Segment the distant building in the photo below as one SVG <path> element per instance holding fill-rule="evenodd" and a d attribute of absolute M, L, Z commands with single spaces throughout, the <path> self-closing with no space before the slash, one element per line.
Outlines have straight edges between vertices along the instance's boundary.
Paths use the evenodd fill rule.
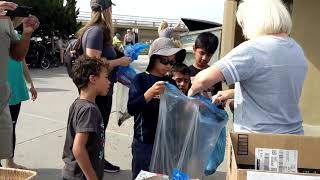
<path fill-rule="evenodd" d="M 158 36 L 158 27 L 164 18 L 144 17 L 140 16 L 122 15 L 117 14 L 113 14 L 112 20 L 113 18 L 114 32 L 119 32 L 122 38 L 126 33 L 126 29 L 130 29 L 134 28 L 138 33 L 138 36 L 139 42 L 147 42 L 151 40 L 151 41 L 157 38 Z M 89 12 L 80 11 L 80 13 L 78 16 L 77 21 L 81 23 L 85 23 L 90 19 L 91 13 Z M 176 24 L 181 20 L 179 19 L 166 19 L 168 22 L 170 27 Z M 185 26 L 183 24 L 181 28 L 187 30 Z"/>

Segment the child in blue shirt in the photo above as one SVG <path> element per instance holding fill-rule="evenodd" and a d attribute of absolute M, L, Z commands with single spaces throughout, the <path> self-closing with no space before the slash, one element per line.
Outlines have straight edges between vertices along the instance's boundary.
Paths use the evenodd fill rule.
<path fill-rule="evenodd" d="M 138 174 L 141 170 L 149 171 L 149 168 L 158 120 L 160 96 L 164 91 L 165 87 L 164 83 L 167 82 L 174 84 L 176 83 L 167 75 L 171 70 L 174 64 L 183 62 L 187 52 L 183 49 L 175 48 L 172 40 L 167 38 L 157 38 L 152 44 L 149 51 L 149 57 L 150 59 L 149 64 L 145 72 L 136 75 L 130 87 L 129 94 L 128 105 L 127 105 L 129 114 L 134 116 L 134 136 L 132 144 L 132 179 L 135 179 Z"/>

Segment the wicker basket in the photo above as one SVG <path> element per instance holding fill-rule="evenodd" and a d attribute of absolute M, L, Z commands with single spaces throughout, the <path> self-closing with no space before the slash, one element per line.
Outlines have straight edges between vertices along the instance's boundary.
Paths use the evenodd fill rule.
<path fill-rule="evenodd" d="M 34 171 L 26 170 L 17 169 L 7 168 L 1 168 L 0 166 L 0 180 L 35 180 L 37 175 L 38 174 Z"/>

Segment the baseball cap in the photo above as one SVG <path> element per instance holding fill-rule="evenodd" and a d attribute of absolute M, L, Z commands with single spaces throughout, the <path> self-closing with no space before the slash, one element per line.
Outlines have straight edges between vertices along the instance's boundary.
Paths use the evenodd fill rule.
<path fill-rule="evenodd" d="M 110 0 L 91 0 L 90 3 L 91 9 L 94 10 L 103 10 L 108 8 L 112 5 L 116 5 Z"/>
<path fill-rule="evenodd" d="M 181 48 L 176 48 L 172 39 L 166 38 L 158 38 L 151 44 L 148 55 L 150 60 L 149 64 L 146 71 L 151 70 L 151 69 L 154 63 L 154 55 L 165 56 L 170 56 L 175 54 L 176 56 L 175 60 L 176 60 L 177 63 L 182 63 L 184 60 L 186 56 L 186 50 Z"/>

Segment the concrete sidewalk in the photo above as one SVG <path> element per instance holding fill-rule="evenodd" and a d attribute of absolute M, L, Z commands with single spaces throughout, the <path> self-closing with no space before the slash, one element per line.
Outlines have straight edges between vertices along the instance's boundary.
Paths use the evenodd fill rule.
<path fill-rule="evenodd" d="M 43 180 L 54 180 L 61 179 L 61 168 L 63 167 L 62 156 L 62 152 L 65 138 L 67 118 L 70 105 L 77 96 L 78 92 L 70 78 L 68 77 L 64 67 L 60 67 L 47 70 L 35 69 L 31 69 L 31 74 L 36 87 L 38 91 L 38 99 L 34 102 L 29 101 L 22 104 L 21 111 L 17 125 L 17 144 L 15 156 L 16 162 L 30 168 L 35 169 L 38 173 L 38 179 Z M 128 120 L 120 127 L 118 127 L 116 118 L 112 114 L 108 127 L 106 139 L 106 156 L 109 161 L 121 167 L 120 173 L 111 174 L 105 173 L 105 179 L 120 180 L 127 180 L 131 179 L 131 146 L 133 130 L 133 120 Z M 225 162 L 218 172 L 213 176 L 207 177 L 206 180 L 215 179 L 225 179 Z"/>

